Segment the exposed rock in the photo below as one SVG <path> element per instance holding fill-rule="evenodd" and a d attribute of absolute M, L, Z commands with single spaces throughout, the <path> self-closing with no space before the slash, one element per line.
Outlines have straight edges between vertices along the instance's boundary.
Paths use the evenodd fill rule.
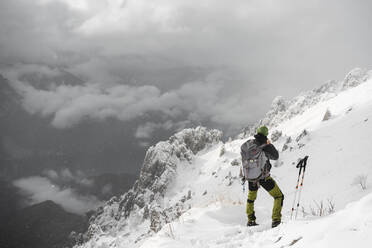
<path fill-rule="evenodd" d="M 161 210 L 160 208 L 152 210 L 150 220 L 151 224 L 150 225 L 150 229 L 155 232 L 156 232 L 160 231 L 163 226 L 167 223 L 171 222 L 171 221 L 180 217 L 188 208 L 188 207 L 184 208 L 182 204 L 175 204 L 177 205 L 168 208 L 164 210 Z"/>
<path fill-rule="evenodd" d="M 356 69 L 351 70 L 346 76 L 343 82 L 343 88 L 346 89 L 352 87 L 354 87 L 368 80 L 369 79 L 369 75 L 367 70 L 359 68 L 354 68 Z"/>
<path fill-rule="evenodd" d="M 305 144 L 303 143 L 298 143 L 298 147 L 301 148 L 305 146 Z"/>
<path fill-rule="evenodd" d="M 236 177 L 233 177 L 231 173 L 231 172 L 230 170 L 228 174 L 225 178 L 228 182 L 227 181 L 227 186 L 231 186 L 233 183 L 234 179 L 236 179 Z"/>
<path fill-rule="evenodd" d="M 328 92 L 329 93 L 333 93 L 338 91 L 340 87 L 339 84 L 339 82 L 335 80 L 329 80 L 324 83 L 324 84 L 319 87 L 315 89 L 314 88 L 314 92 L 320 94 Z"/>
<path fill-rule="evenodd" d="M 276 160 L 274 163 L 274 167 L 278 167 L 282 166 L 284 162 L 279 159 L 280 160 Z"/>
<path fill-rule="evenodd" d="M 306 136 L 308 135 L 308 133 L 306 129 L 305 129 L 299 134 L 301 135 L 297 136 L 295 140 L 297 141 L 295 142 L 298 142 Z"/>
<path fill-rule="evenodd" d="M 225 148 L 224 144 L 221 148 L 219 156 L 222 157 L 225 153 Z"/>
<path fill-rule="evenodd" d="M 188 191 L 187 200 L 190 200 L 192 198 L 192 194 L 191 190 Z"/>
<path fill-rule="evenodd" d="M 288 149 L 289 148 L 289 144 L 292 142 L 292 138 L 290 137 L 289 136 L 283 146 L 282 151 L 282 152 Z"/>
<path fill-rule="evenodd" d="M 327 109 L 323 117 L 322 121 L 326 121 L 330 119 L 332 116 L 332 115 L 329 109 Z"/>
<path fill-rule="evenodd" d="M 235 158 L 237 159 L 233 159 L 233 161 L 231 163 L 232 166 L 240 166 L 241 163 L 239 159 Z"/>
<path fill-rule="evenodd" d="M 272 142 L 276 142 L 282 135 L 282 132 L 278 130 L 275 130 L 271 135 L 271 140 Z"/>
<path fill-rule="evenodd" d="M 282 148 L 282 152 L 286 151 L 288 149 L 288 145 L 286 144 L 284 144 Z"/>
<path fill-rule="evenodd" d="M 161 228 L 163 225 L 163 217 L 160 211 L 156 211 L 154 208 L 151 212 L 151 214 L 150 221 L 151 219 L 150 229 L 155 232 L 158 232 Z"/>
<path fill-rule="evenodd" d="M 350 113 L 353 109 L 352 107 L 349 107 L 346 112 L 346 114 Z"/>
<path fill-rule="evenodd" d="M 241 139 L 254 135 L 258 126 L 257 124 L 253 125 L 249 125 L 242 130 L 242 132 L 236 137 Z"/>
<path fill-rule="evenodd" d="M 188 200 L 190 200 L 192 196 L 191 190 L 189 190 L 187 195 L 185 195 L 181 198 L 180 202 L 184 203 L 185 202 Z"/>

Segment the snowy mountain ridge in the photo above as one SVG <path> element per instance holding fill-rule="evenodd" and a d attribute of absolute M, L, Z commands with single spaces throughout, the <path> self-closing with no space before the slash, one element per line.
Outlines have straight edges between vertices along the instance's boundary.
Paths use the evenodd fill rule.
<path fill-rule="evenodd" d="M 269 110 L 266 114 L 264 118 L 253 125 L 246 127 L 238 137 L 241 138 L 251 136 L 255 131 L 259 125 L 265 125 L 271 128 L 275 127 L 282 122 L 290 119 L 297 115 L 301 114 L 309 108 L 320 102 L 328 100 L 336 96 L 340 93 L 349 89 L 357 86 L 365 82 L 372 77 L 372 70 L 368 70 L 359 68 L 355 68 L 348 73 L 342 81 L 330 80 L 319 87 L 310 91 L 302 93 L 298 96 L 290 100 L 287 100 L 280 96 L 276 97 L 273 101 Z"/>
<path fill-rule="evenodd" d="M 87 233 L 88 238 L 95 238 L 108 231 L 110 233 L 132 228 L 137 225 L 142 226 L 143 230 L 140 236 L 145 236 L 151 231 L 159 231 L 164 224 L 178 217 L 185 210 L 182 201 L 167 209 L 164 209 L 162 200 L 167 189 L 169 182 L 175 177 L 176 171 L 176 167 L 181 163 L 191 163 L 196 153 L 209 147 L 214 144 L 219 143 L 222 137 L 222 132 L 215 130 L 208 130 L 204 127 L 198 127 L 194 129 L 185 129 L 172 136 L 166 141 L 160 142 L 149 148 L 146 154 L 139 178 L 135 183 L 133 188 L 119 198 L 115 197 L 108 201 L 106 205 L 98 209 L 95 215 L 90 221 L 91 224 Z M 80 237 L 80 243 L 84 237 Z M 189 196 L 184 195 L 184 199 Z"/>
<path fill-rule="evenodd" d="M 83 247 L 239 247 L 243 244 L 250 244 L 255 247 L 284 247 L 295 240 L 303 247 L 333 247 L 342 232 L 348 232 L 343 236 L 354 240 L 357 234 L 365 240 L 372 239 L 367 235 L 372 229 L 372 217 L 367 210 L 372 208 L 371 188 L 361 190 L 356 179 L 372 175 L 367 149 L 372 146 L 372 142 L 364 137 L 372 136 L 372 128 L 368 125 L 372 106 L 372 86 L 371 73 L 360 69 L 355 69 L 341 82 L 330 82 L 318 89 L 302 95 L 289 102 L 275 100 L 272 108 L 261 122 L 269 126 L 273 143 L 280 152 L 280 160 L 274 164 L 272 175 L 278 183 L 285 196 L 283 211 L 283 224 L 278 228 L 269 230 L 272 199 L 261 189 L 256 204 L 256 214 L 261 225 L 257 230 L 245 227 L 246 218 L 245 211 L 246 192 L 243 193 L 238 176 L 240 161 L 240 146 L 246 139 L 247 133 L 225 143 L 220 142 L 221 132 L 200 127 L 181 131 L 168 140 L 150 148 L 146 155 L 140 177 L 131 190 L 119 198 L 113 198 L 97 212 L 92 220 L 88 233 L 79 239 Z M 295 182 L 298 173 L 294 166 L 298 158 L 310 154 L 308 171 L 306 176 L 300 212 L 301 219 L 297 221 L 290 221 L 288 216 L 293 197 Z M 328 217 L 317 219 L 318 206 L 323 206 L 323 211 L 331 213 L 345 207 L 350 201 L 358 202 L 339 212 Z M 333 229 L 330 225 L 347 218 L 348 211 L 358 220 L 345 223 Z M 340 248 L 351 243 L 338 241 Z M 332 236 L 325 236 L 324 232 L 331 229 Z M 325 113 L 330 108 L 329 117 L 324 118 Z"/>

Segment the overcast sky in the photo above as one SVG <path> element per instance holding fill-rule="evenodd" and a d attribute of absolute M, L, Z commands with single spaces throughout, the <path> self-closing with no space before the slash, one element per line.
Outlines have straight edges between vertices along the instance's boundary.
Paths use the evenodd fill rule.
<path fill-rule="evenodd" d="M 353 67 L 370 67 L 372 36 L 370 30 L 372 18 L 370 12 L 372 5 L 371 1 L 313 1 L 236 0 L 230 1 L 157 0 L 153 1 L 135 0 L 5 0 L 0 2 L 0 61 L 9 64 L 19 63 L 38 64 L 33 70 L 45 70 L 44 65 L 62 66 L 89 83 L 89 86 L 67 89 L 56 88 L 48 92 L 53 108 L 47 110 L 31 100 L 26 104 L 31 112 L 54 116 L 53 125 L 60 128 L 67 128 L 86 116 L 97 118 L 115 116 L 124 121 L 135 118 L 142 113 L 159 110 L 172 117 L 183 111 L 195 111 L 197 116 L 188 118 L 207 119 L 218 124 L 240 126 L 258 117 L 255 109 L 262 111 L 267 108 L 272 97 L 276 95 L 292 96 L 302 90 L 310 89 L 328 79 L 340 79 Z M 162 84 L 161 80 L 168 69 L 195 67 L 214 72 L 188 83 L 177 77 L 174 82 Z M 40 98 L 39 92 L 29 88 L 25 94 L 26 98 Z M 158 69 L 163 75 L 151 80 L 151 74 Z M 265 108 L 252 107 L 251 102 L 263 103 Z M 150 75 L 141 79 L 134 78 L 145 73 Z M 194 100 L 207 97 L 200 104 Z M 91 113 L 98 108 L 102 109 L 97 113 Z M 135 76 L 125 74 L 130 70 Z M 66 102 L 72 102 L 68 108 Z M 176 111 L 169 114 L 169 109 Z"/>
<path fill-rule="evenodd" d="M 25 110 L 33 115 L 50 120 L 50 125 L 57 129 L 69 129 L 86 120 L 101 121 L 113 118 L 134 129 L 132 134 L 140 146 L 146 147 L 153 142 L 157 133 L 170 134 L 178 129 L 199 123 L 224 130 L 231 134 L 264 115 L 275 95 L 291 97 L 302 91 L 311 89 L 329 79 L 342 79 L 347 72 L 356 67 L 371 68 L 372 42 L 372 2 L 365 0 L 303 0 L 232 0 L 228 1 L 208 0 L 44 0 L 1 0 L 0 5 L 0 72 L 7 78 L 22 97 L 21 102 Z M 64 77 L 67 71 L 82 80 L 82 84 L 63 85 L 54 83 L 57 77 Z M 29 82 L 30 74 L 35 80 L 35 74 L 43 83 L 42 87 Z"/>

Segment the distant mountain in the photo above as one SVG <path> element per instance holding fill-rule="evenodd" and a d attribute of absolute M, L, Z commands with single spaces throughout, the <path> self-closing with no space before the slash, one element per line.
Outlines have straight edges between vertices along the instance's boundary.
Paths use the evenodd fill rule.
<path fill-rule="evenodd" d="M 26 247 L 30 248 L 69 247 L 76 241 L 69 238 L 70 232 L 81 233 L 86 232 L 88 225 L 88 214 L 93 214 L 94 210 L 84 216 L 73 214 L 65 211 L 62 207 L 51 201 L 46 201 L 26 207 L 24 207 L 27 199 L 19 191 L 10 180 L 0 179 L 0 248 L 19 248 Z M 136 177 L 134 175 L 122 173 L 118 174 L 106 173 L 88 178 L 94 182 L 90 187 L 83 187 L 79 184 L 74 185 L 70 184 L 65 186 L 73 189 L 78 193 L 84 195 L 92 195 L 103 201 L 122 194 L 126 192 L 133 184 Z"/>
<path fill-rule="evenodd" d="M 54 248 L 71 247 L 73 242 L 69 238 L 71 231 L 81 232 L 87 229 L 87 217 L 66 212 L 63 208 L 51 201 L 45 201 L 19 210 L 8 218 L 7 222 L 2 222 L 0 229 L 0 247 L 5 248 Z"/>
<path fill-rule="evenodd" d="M 15 216 L 15 214 L 21 207 L 22 206 L 21 197 L 19 194 L 18 189 L 11 184 L 12 183 L 7 180 L 5 180 L 0 178 L 0 223 L 3 223 L 9 220 L 7 219 L 12 217 L 10 216 Z"/>

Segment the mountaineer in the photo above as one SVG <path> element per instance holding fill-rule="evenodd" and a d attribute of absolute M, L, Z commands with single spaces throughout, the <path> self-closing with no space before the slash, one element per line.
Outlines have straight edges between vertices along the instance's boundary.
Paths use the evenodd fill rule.
<path fill-rule="evenodd" d="M 240 173 L 243 185 L 248 180 L 249 188 L 246 210 L 248 221 L 247 226 L 257 226 L 254 208 L 254 202 L 257 196 L 257 191 L 261 185 L 274 199 L 274 204 L 272 212 L 272 226 L 273 228 L 277 226 L 281 223 L 281 211 L 283 204 L 284 196 L 274 179 L 270 175 L 271 165 L 269 160 L 277 160 L 279 156 L 277 149 L 272 145 L 267 137 L 268 135 L 268 129 L 266 126 L 262 126 L 257 129 L 257 133 L 254 135 L 254 139 L 249 139 L 241 146 L 242 166 Z"/>

